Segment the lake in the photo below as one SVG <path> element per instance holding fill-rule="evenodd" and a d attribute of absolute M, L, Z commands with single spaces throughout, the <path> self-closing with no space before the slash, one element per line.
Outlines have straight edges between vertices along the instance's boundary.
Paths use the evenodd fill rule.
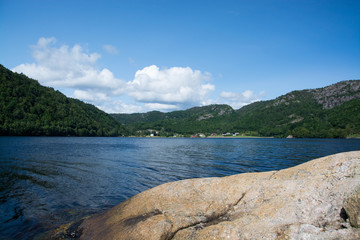
<path fill-rule="evenodd" d="M 103 211 L 142 191 L 167 182 L 191 178 L 208 177 L 221 177 L 241 173 L 277 170 L 287 168 L 320 157 L 346 151 L 360 150 L 360 139 L 285 139 L 247 138 L 196 139 L 180 138 L 91 138 L 69 137 L 0 137 L 0 212 L 0 239 L 32 239 L 42 233 L 59 225 L 85 216 Z"/>

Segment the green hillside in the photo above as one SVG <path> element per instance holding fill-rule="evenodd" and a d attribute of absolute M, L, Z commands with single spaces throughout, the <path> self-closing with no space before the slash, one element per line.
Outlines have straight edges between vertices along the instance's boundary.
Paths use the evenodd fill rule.
<path fill-rule="evenodd" d="M 170 112 L 168 113 L 154 112 L 130 114 L 112 114 L 113 117 L 127 128 L 134 135 L 146 135 L 146 130 L 157 130 L 161 136 L 171 136 L 175 134 L 186 135 L 191 135 L 195 133 L 204 132 L 209 133 L 216 132 L 221 133 L 227 129 L 231 118 L 235 112 L 230 106 L 226 105 L 208 105 L 210 106 L 196 107 L 187 110 Z"/>
<path fill-rule="evenodd" d="M 238 119 L 233 128 L 242 131 L 250 130 L 256 131 L 263 136 L 276 136 L 283 137 L 291 135 L 295 137 L 345 137 L 360 134 L 360 80 L 344 81 L 327 87 L 312 90 L 294 91 L 271 101 L 253 103 L 238 110 Z"/>
<path fill-rule="evenodd" d="M 327 138 L 360 137 L 360 80 L 343 81 L 323 88 L 290 92 L 273 100 L 252 103 L 236 111 L 227 105 L 212 105 L 165 113 L 154 111 L 146 113 L 124 114 L 113 114 L 109 115 L 92 105 L 84 103 L 79 100 L 68 98 L 60 92 L 50 88 L 41 86 L 37 81 L 29 78 L 22 74 L 14 73 L 0 65 L 0 135 L 63 136 L 109 136 L 132 135 L 140 136 L 149 135 L 154 132 L 161 136 L 183 135 L 188 136 L 199 133 L 207 135 L 228 133 L 239 133 L 245 135 L 273 137 L 320 137 Z"/>
<path fill-rule="evenodd" d="M 126 133 L 123 127 L 107 114 L 92 105 L 84 103 L 79 100 L 68 98 L 60 92 L 50 88 L 41 86 L 37 81 L 29 78 L 22 74 L 13 73 L 13 72 L 0 65 L 0 135 L 27 135 L 36 136 L 40 135 L 51 136 L 118 136 Z"/>
<path fill-rule="evenodd" d="M 158 111 L 150 111 L 152 112 L 142 113 L 122 114 L 109 114 L 120 123 L 124 125 L 128 125 L 134 123 L 149 123 L 163 120 L 166 118 L 166 114 Z"/>
<path fill-rule="evenodd" d="M 207 135 L 215 133 L 220 134 L 230 132 L 234 133 L 236 132 L 248 135 L 275 137 L 285 137 L 289 136 L 300 137 L 342 138 L 347 137 L 360 136 L 360 80 L 352 80 L 350 81 L 344 81 L 323 88 L 299 91 L 295 91 L 279 97 L 273 100 L 257 102 L 248 105 L 238 110 L 234 111 L 230 106 L 224 105 L 213 105 L 193 108 L 183 111 L 178 111 L 167 113 L 153 112 L 138 114 L 116 114 L 112 115 L 117 121 L 126 126 L 133 135 L 146 135 L 148 129 L 157 130 L 161 136 L 169 136 L 176 134 L 189 135 L 199 133 L 203 133 Z"/>

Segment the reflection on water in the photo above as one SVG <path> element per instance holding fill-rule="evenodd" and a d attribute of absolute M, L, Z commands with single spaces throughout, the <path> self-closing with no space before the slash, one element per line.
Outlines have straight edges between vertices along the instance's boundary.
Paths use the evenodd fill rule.
<path fill-rule="evenodd" d="M 276 170 L 296 165 L 315 158 L 340 152 L 355 150 L 360 150 L 360 140 L 340 139 L 336 140 L 328 139 L 189 139 L 135 138 L 75 138 L 65 137 L 61 138 L 53 137 L 0 137 L 0 209 L 1 213 L 0 234 L 4 239 L 32 239 L 35 235 L 59 225 L 94 213 L 100 212 L 142 191 L 166 182 L 190 178 L 205 177 L 217 177 L 246 172 L 252 172 Z"/>

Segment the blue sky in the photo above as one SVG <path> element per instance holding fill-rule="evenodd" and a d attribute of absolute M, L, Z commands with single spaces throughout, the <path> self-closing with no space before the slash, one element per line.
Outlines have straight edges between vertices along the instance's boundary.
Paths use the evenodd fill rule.
<path fill-rule="evenodd" d="M 146 112 L 152 110 L 169 111 L 185 109 L 195 106 L 222 103 L 228 104 L 236 109 L 255 101 L 272 99 L 291 91 L 322 87 L 344 80 L 360 79 L 360 1 L 354 0 L 240 0 L 236 1 L 222 0 L 193 1 L 157 0 L 106 1 L 62 0 L 0 0 L 0 64 L 14 71 L 21 72 L 37 80 L 42 84 L 59 90 L 68 96 L 80 99 L 93 104 L 107 112 Z"/>

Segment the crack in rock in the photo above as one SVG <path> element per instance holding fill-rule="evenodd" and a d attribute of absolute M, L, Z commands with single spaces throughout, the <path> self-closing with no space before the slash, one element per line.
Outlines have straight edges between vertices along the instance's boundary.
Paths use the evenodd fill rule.
<path fill-rule="evenodd" d="M 268 180 L 271 180 L 274 176 L 275 175 L 280 171 L 276 171 L 273 173 L 272 174 L 269 178 Z"/>
<path fill-rule="evenodd" d="M 209 216 L 205 216 L 207 220 L 202 221 L 198 221 L 192 224 L 183 227 L 178 229 L 170 235 L 166 240 L 170 240 L 174 238 L 174 237 L 179 231 L 187 229 L 193 227 L 197 230 L 202 229 L 206 227 L 218 224 L 225 221 L 230 221 L 231 219 L 229 215 L 229 214 L 233 209 L 233 207 L 239 204 L 244 197 L 245 197 L 246 193 L 243 193 L 241 197 L 234 203 L 230 205 L 226 208 L 224 212 L 218 213 L 214 212 Z"/>
<path fill-rule="evenodd" d="M 152 211 L 144 214 L 132 217 L 124 220 L 124 226 L 133 226 L 142 221 L 144 221 L 151 217 L 162 214 L 162 212 L 160 210 L 156 209 Z"/>

